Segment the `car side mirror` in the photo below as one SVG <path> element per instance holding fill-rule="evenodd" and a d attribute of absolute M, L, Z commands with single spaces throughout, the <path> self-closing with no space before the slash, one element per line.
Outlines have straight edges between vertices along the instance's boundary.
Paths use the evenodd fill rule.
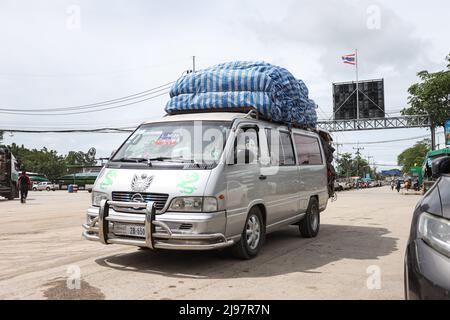
<path fill-rule="evenodd" d="M 450 156 L 443 156 L 445 157 L 440 157 L 432 161 L 432 170 L 433 178 L 437 178 L 444 174 L 450 174 Z"/>

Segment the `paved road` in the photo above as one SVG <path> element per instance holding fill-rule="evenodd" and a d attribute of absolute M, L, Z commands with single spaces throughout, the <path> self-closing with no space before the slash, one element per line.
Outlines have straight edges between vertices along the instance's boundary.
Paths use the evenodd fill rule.
<path fill-rule="evenodd" d="M 398 194 L 387 188 L 341 192 L 336 202 L 330 203 L 328 209 L 321 215 L 322 222 L 320 234 L 316 239 L 304 239 L 299 237 L 298 228 L 290 227 L 269 235 L 266 244 L 258 257 L 250 261 L 235 260 L 224 252 L 155 252 L 117 245 L 105 246 L 83 240 L 81 235 L 84 212 L 90 201 L 90 195 L 85 192 L 70 194 L 62 191 L 52 192 L 30 192 L 28 204 L 22 205 L 17 201 L 0 201 L 0 299 L 59 299 L 63 298 L 108 299 L 348 299 L 403 299 L 403 257 L 413 209 L 420 196 Z M 67 278 L 77 274 L 78 267 L 81 273 L 81 290 L 67 290 Z"/>

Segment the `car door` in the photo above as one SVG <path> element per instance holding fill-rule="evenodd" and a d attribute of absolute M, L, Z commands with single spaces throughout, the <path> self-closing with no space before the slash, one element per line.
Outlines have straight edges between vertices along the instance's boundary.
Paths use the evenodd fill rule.
<path fill-rule="evenodd" d="M 293 136 L 297 155 L 300 180 L 299 188 L 301 201 L 300 204 L 300 211 L 305 212 L 308 206 L 310 197 L 313 195 L 323 195 L 325 191 L 327 184 L 326 168 L 320 146 L 320 143 L 317 137 L 299 133 L 294 133 Z M 323 201 L 323 199 L 319 199 L 319 203 Z"/>
<path fill-rule="evenodd" d="M 266 205 L 268 219 L 267 226 L 271 225 L 275 226 L 297 215 L 299 208 L 299 201 L 300 197 L 299 190 L 299 186 L 300 182 L 298 169 L 296 163 L 291 135 L 288 130 L 279 130 L 276 128 L 265 128 L 266 141 L 270 156 L 270 165 L 262 170 L 268 172 L 267 177 L 267 188 L 264 197 Z"/>
<path fill-rule="evenodd" d="M 254 123 L 243 123 L 238 126 L 235 132 L 233 148 L 229 152 L 226 168 L 224 172 L 227 192 L 227 236 L 232 236 L 241 233 L 247 216 L 248 209 L 255 204 L 262 203 L 264 191 L 266 188 L 266 182 L 260 179 L 260 160 L 261 156 L 260 145 L 260 127 Z"/>

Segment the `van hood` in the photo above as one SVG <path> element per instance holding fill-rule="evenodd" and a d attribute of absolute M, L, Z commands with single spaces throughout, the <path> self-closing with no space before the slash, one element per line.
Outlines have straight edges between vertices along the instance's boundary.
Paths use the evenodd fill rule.
<path fill-rule="evenodd" d="M 96 180 L 93 190 L 109 194 L 114 191 L 127 192 L 150 193 L 166 193 L 173 197 L 180 196 L 203 196 L 205 188 L 212 170 L 163 170 L 123 169 L 103 168 Z"/>

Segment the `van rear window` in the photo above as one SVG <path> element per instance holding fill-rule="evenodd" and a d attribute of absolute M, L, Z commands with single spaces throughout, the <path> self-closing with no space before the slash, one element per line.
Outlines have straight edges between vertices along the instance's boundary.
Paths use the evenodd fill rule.
<path fill-rule="evenodd" d="M 271 129 L 266 129 L 266 133 L 268 145 L 271 161 L 273 165 L 278 165 L 282 166 L 295 165 L 295 159 L 292 141 L 289 133 L 281 131 L 276 131 L 275 130 L 273 134 Z"/>
<path fill-rule="evenodd" d="M 297 155 L 299 163 L 299 165 L 322 165 L 323 161 L 320 149 L 319 142 L 318 138 L 298 134 L 294 134 L 294 142 L 296 146 Z"/>

